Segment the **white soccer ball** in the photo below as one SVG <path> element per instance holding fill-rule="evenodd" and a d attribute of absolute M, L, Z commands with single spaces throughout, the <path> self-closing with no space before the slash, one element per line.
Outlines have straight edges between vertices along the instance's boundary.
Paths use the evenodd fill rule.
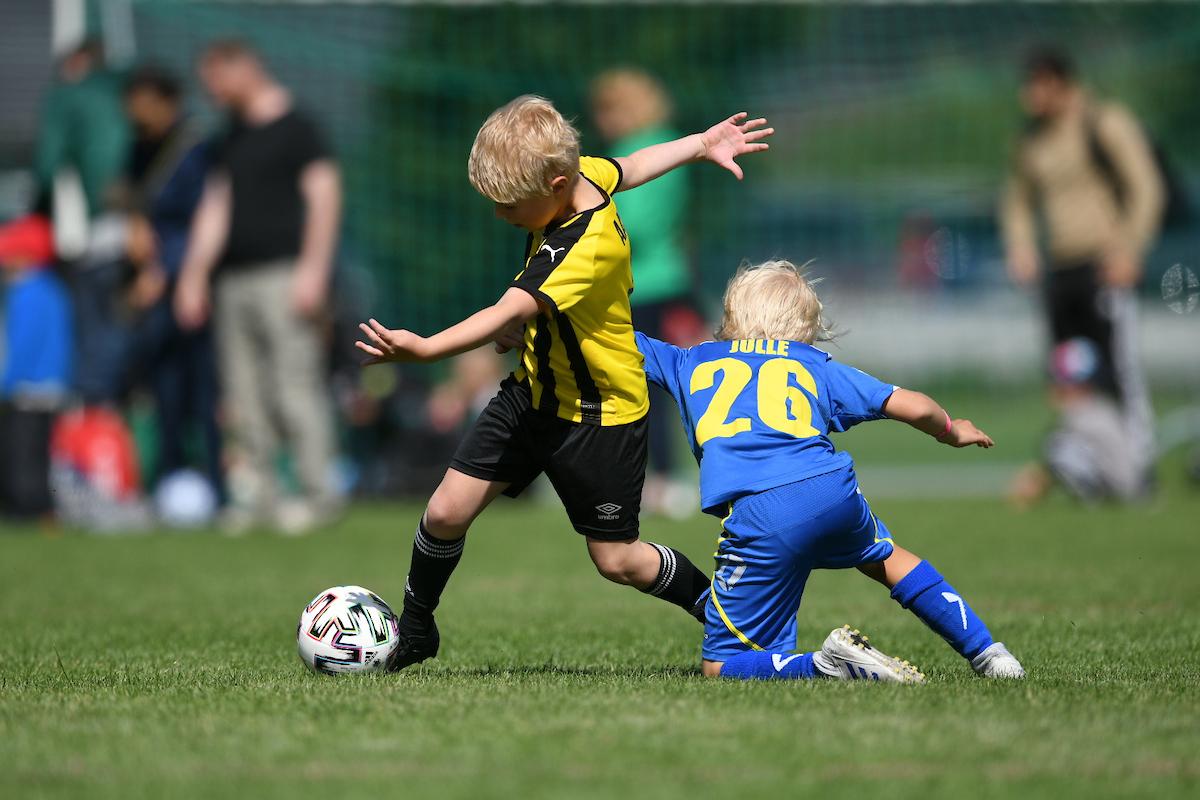
<path fill-rule="evenodd" d="M 306 607 L 301 615 L 297 632 L 298 648 L 301 660 L 311 669 L 318 673 L 331 675 L 382 670 L 398 644 L 398 619 L 392 610 L 378 595 L 360 586 L 349 585 L 332 587 L 318 594 Z"/>
<path fill-rule="evenodd" d="M 217 509 L 217 497 L 208 479 L 194 470 L 182 469 L 172 473 L 160 481 L 154 495 L 155 510 L 160 520 L 166 525 L 173 528 L 193 528 L 205 526 L 213 519 Z"/>

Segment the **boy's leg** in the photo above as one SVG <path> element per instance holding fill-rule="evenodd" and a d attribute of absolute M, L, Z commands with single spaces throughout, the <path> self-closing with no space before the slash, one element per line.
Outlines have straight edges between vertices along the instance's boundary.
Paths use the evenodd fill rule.
<path fill-rule="evenodd" d="M 709 580 L 684 554 L 672 548 L 638 539 L 611 541 L 588 537 L 587 541 L 589 554 L 601 575 L 616 583 L 632 586 L 646 593 L 681 607 L 703 624 Z"/>
<path fill-rule="evenodd" d="M 847 680 L 862 679 L 909 683 L 923 682 L 923 677 L 913 666 L 875 650 L 862 635 L 845 627 L 832 631 L 818 651 L 796 654 L 796 616 L 808 575 L 813 567 L 843 568 L 876 558 L 893 550 L 885 530 L 880 531 L 860 493 L 844 494 L 850 475 L 831 474 L 737 500 L 723 525 L 716 556 L 718 568 L 714 576 L 703 650 L 704 674 L 740 679 L 805 679 L 828 677 Z"/>
<path fill-rule="evenodd" d="M 707 677 L 719 677 L 741 680 L 767 680 L 771 679 L 794 680 L 805 680 L 830 677 L 818 669 L 814 661 L 815 652 L 797 653 L 788 652 L 770 653 L 762 651 L 749 650 L 729 657 L 723 662 L 706 660 L 702 660 L 702 674 Z"/>
<path fill-rule="evenodd" d="M 436 655 L 441 640 L 433 616 L 442 594 L 461 558 L 469 525 L 491 501 L 508 487 L 508 483 L 475 478 L 450 468 L 431 498 L 415 532 L 409 572 L 405 584 L 403 609 L 399 619 L 400 643 L 389 664 L 389 669 L 398 670 Z"/>
<path fill-rule="evenodd" d="M 508 487 L 508 483 L 475 478 L 450 468 L 429 501 L 417 528 L 405 597 L 406 612 L 411 605 L 416 612 L 431 614 L 437 605 L 443 590 L 461 555 L 469 526 L 488 504 Z"/>
<path fill-rule="evenodd" d="M 810 569 L 796 530 L 761 530 L 762 526 L 774 528 L 780 514 L 767 495 L 754 495 L 739 499 L 723 522 L 714 556 L 716 563 L 706 615 L 702 654 L 704 674 L 745 679 L 762 677 L 801 678 L 823 677 L 815 664 L 813 652 L 797 653 L 797 614 Z"/>
<path fill-rule="evenodd" d="M 674 603 L 701 621 L 709 579 L 676 549 L 639 540 L 639 518 L 647 456 L 648 417 L 631 423 L 611 426 L 573 424 L 556 426 L 546 457 L 546 471 L 576 531 L 586 537 L 590 556 L 601 574 L 616 583 L 634 586 L 646 593 Z"/>
<path fill-rule="evenodd" d="M 467 529 L 482 510 L 502 492 L 516 497 L 540 472 L 529 444 L 529 391 L 512 380 L 506 380 L 462 441 L 443 480 L 431 498 L 418 524 L 414 540 L 410 570 L 406 581 L 404 607 L 400 619 L 401 642 L 389 664 L 389 669 L 396 670 L 436 655 L 440 642 L 433 615 L 446 584 L 461 558 Z"/>
<path fill-rule="evenodd" d="M 924 675 L 913 665 L 879 651 L 870 644 L 866 636 L 848 626 L 844 626 L 831 632 L 820 649 L 811 653 L 794 654 L 747 651 L 730 657 L 723 663 L 706 660 L 702 663 L 704 675 L 746 680 L 834 678 L 840 680 L 869 680 L 900 683 L 924 683 Z"/>
<path fill-rule="evenodd" d="M 1003 649 L 1003 645 L 996 645 L 987 627 L 961 595 L 941 575 L 929 562 L 898 546 L 894 546 L 892 555 L 883 561 L 859 566 L 860 571 L 891 589 L 892 598 L 916 615 L 926 625 L 941 636 L 960 654 L 980 670 L 980 660 L 993 646 Z"/>

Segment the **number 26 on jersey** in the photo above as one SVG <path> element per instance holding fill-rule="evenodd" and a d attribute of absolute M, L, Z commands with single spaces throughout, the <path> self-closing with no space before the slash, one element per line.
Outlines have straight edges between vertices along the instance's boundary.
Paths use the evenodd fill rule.
<path fill-rule="evenodd" d="M 818 394 L 814 378 L 800 362 L 785 358 L 773 358 L 761 364 L 757 377 L 757 410 L 760 421 L 771 428 L 798 438 L 806 438 L 821 434 L 812 424 L 812 407 L 804 391 L 792 384 L 792 378 L 815 398 Z M 734 404 L 755 378 L 753 367 L 744 361 L 733 358 L 724 358 L 699 364 L 692 373 L 689 387 L 692 394 L 712 388 L 719 372 L 722 376 L 708 407 L 697 422 L 695 432 L 697 444 L 702 446 L 710 439 L 732 437 L 751 429 L 752 419 L 746 416 L 729 418 Z M 778 343 L 766 342 L 766 347 Z"/>

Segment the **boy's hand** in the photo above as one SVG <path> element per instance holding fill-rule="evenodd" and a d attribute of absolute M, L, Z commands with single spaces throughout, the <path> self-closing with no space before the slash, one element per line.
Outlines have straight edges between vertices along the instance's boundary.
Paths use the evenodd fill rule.
<path fill-rule="evenodd" d="M 512 326 L 502 331 L 494 340 L 496 353 L 503 354 L 511 350 L 523 347 L 524 343 L 524 339 L 525 323 L 524 322 Z"/>
<path fill-rule="evenodd" d="M 370 357 L 363 362 L 363 366 L 389 362 L 416 362 L 425 360 L 427 356 L 425 349 L 426 339 L 407 330 L 389 330 L 373 318 L 367 323 L 360 323 L 359 327 L 369 342 L 356 341 L 355 346 Z"/>
<path fill-rule="evenodd" d="M 952 422 L 951 429 L 945 437 L 938 437 L 939 442 L 958 448 L 974 445 L 984 448 L 989 448 L 995 445 L 992 438 L 977 428 L 969 419 L 957 419 Z"/>
<path fill-rule="evenodd" d="M 748 114 L 744 112 L 740 112 L 711 127 L 701 135 L 702 153 L 701 158 L 711 161 L 733 173 L 738 180 L 743 180 L 743 170 L 734 160 L 740 155 L 767 150 L 770 145 L 759 141 L 775 133 L 773 128 L 762 128 L 767 123 L 765 118 L 744 121 Z"/>

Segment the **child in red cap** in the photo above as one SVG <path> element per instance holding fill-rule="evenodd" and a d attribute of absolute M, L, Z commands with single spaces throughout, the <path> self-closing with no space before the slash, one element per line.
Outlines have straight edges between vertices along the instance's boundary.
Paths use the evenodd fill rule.
<path fill-rule="evenodd" d="M 17 517 L 36 517 L 52 511 L 49 483 L 49 440 L 54 419 L 66 400 L 72 369 L 72 332 L 71 309 L 67 289 L 52 267 L 55 259 L 51 224 L 42 216 L 30 215 L 0 226 L 0 273 L 4 286 L 0 317 L 4 322 L 0 351 L 0 512 Z"/>

